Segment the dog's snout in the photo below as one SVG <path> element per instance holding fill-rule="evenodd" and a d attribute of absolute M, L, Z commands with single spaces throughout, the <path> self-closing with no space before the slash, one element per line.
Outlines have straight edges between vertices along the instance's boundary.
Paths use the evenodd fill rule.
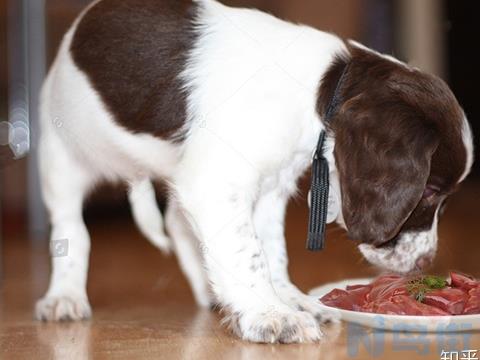
<path fill-rule="evenodd" d="M 428 268 L 432 265 L 433 261 L 433 257 L 428 255 L 423 255 L 416 260 L 415 265 L 417 270 L 424 270 Z"/>

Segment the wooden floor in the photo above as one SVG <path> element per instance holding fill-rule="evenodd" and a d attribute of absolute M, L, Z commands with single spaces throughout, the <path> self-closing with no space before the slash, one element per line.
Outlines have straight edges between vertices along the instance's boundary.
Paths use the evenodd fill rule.
<path fill-rule="evenodd" d="M 119 219 L 101 224 L 97 222 L 89 224 L 92 237 L 91 267 L 88 292 L 94 313 L 93 320 L 80 323 L 44 324 L 32 320 L 32 310 L 36 299 L 42 295 L 47 286 L 49 267 L 46 248 L 32 248 L 25 236 L 9 236 L 4 240 L 3 267 L 0 298 L 0 359 L 252 359 L 369 359 L 376 355 L 380 358 L 393 359 L 440 359 L 439 351 L 454 348 L 458 350 L 480 350 L 480 334 L 418 335 L 373 333 L 342 324 L 325 326 L 326 337 L 320 344 L 298 345 L 254 345 L 237 340 L 219 325 L 220 316 L 213 312 L 197 310 L 187 284 L 179 270 L 175 258 L 164 258 L 139 235 L 130 220 Z M 319 254 L 308 254 L 304 249 L 306 214 L 303 204 L 293 204 L 289 211 L 287 231 L 292 279 L 305 291 L 320 284 L 345 278 L 371 276 L 376 271 L 363 261 L 351 241 L 336 227 L 329 228 L 327 249 Z M 438 259 L 432 272 L 445 274 L 448 269 L 457 269 L 480 277 L 479 255 L 480 243 L 480 217 L 478 213 L 480 187 L 471 185 L 452 200 L 440 227 L 441 243 Z"/>

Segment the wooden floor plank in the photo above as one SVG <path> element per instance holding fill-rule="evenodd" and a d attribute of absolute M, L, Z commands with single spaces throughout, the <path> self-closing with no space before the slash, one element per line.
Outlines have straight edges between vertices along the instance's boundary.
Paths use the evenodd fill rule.
<path fill-rule="evenodd" d="M 94 313 L 93 320 L 79 323 L 45 324 L 34 321 L 32 315 L 35 300 L 42 295 L 47 286 L 49 265 L 46 248 L 32 248 L 24 235 L 10 236 L 5 240 L 3 276 L 0 297 L 0 359 L 271 359 L 370 359 L 376 354 L 385 359 L 440 359 L 439 351 L 453 345 L 462 350 L 466 348 L 480 350 L 480 333 L 440 335 L 406 335 L 387 333 L 374 333 L 343 324 L 325 326 L 325 340 L 318 344 L 300 345 L 256 345 L 237 340 L 221 327 L 219 313 L 198 309 L 193 302 L 191 294 L 174 258 L 165 258 L 142 238 L 130 220 L 120 219 L 113 222 L 89 224 L 92 237 L 92 252 L 88 291 Z M 304 204 L 292 204 L 289 210 L 287 232 L 292 278 L 305 291 L 320 284 L 345 278 L 372 276 L 377 272 L 362 260 L 353 242 L 347 239 L 343 231 L 330 226 L 326 250 L 318 255 L 304 251 L 307 213 Z M 479 259 L 480 235 L 478 208 L 480 187 L 471 185 L 453 199 L 440 227 L 441 245 L 433 272 L 443 274 L 449 269 L 456 269 L 480 277 Z"/>

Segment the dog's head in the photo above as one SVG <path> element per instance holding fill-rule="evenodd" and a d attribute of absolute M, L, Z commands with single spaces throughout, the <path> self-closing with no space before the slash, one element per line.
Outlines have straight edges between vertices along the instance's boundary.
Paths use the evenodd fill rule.
<path fill-rule="evenodd" d="M 321 85 L 318 107 L 319 113 L 324 115 L 335 91 L 339 94 L 340 103 L 334 116 L 326 126 L 335 142 L 334 155 L 337 175 L 342 204 L 338 222 L 345 227 L 350 237 L 361 242 L 359 247 L 363 255 L 372 263 L 381 267 L 400 272 L 408 272 L 426 267 L 434 257 L 437 247 L 437 221 L 446 199 L 467 175 L 472 163 L 472 136 L 463 111 L 447 85 L 439 78 L 429 75 L 351 43 L 348 56 L 338 58 L 327 73 Z"/>

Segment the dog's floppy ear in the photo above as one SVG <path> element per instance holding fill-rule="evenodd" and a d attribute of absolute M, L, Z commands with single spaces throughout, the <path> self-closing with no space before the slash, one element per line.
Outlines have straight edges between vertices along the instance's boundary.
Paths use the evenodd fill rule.
<path fill-rule="evenodd" d="M 438 145 L 437 133 L 415 111 L 405 103 L 395 101 L 390 97 L 368 97 L 359 95 L 344 103 L 333 123 L 333 128 L 335 139 L 335 156 L 340 178 L 343 216 L 350 237 L 355 240 L 380 245 L 395 237 L 422 197 L 430 172 L 431 159 Z"/>

